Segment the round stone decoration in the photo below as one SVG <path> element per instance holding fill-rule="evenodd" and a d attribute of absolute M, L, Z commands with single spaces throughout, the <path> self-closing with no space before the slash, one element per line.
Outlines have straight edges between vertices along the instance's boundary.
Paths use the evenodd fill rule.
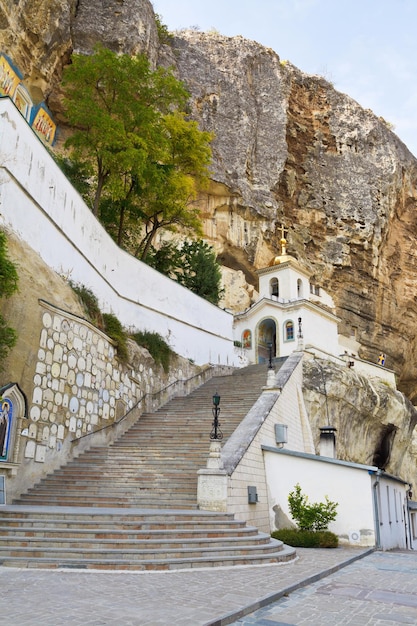
<path fill-rule="evenodd" d="M 79 407 L 79 402 L 77 398 L 76 397 L 72 397 L 69 404 L 70 411 L 71 413 L 75 413 L 78 411 Z"/>
<path fill-rule="evenodd" d="M 30 412 L 30 416 L 32 420 L 36 422 L 37 421 L 40 419 L 41 411 L 40 407 L 38 406 L 32 406 Z"/>
<path fill-rule="evenodd" d="M 52 326 L 52 318 L 50 314 L 48 313 L 44 313 L 43 318 L 43 323 L 44 327 L 49 328 Z"/>
<path fill-rule="evenodd" d="M 56 362 L 52 364 L 51 369 L 51 373 L 54 378 L 59 378 L 60 374 L 60 365 Z"/>

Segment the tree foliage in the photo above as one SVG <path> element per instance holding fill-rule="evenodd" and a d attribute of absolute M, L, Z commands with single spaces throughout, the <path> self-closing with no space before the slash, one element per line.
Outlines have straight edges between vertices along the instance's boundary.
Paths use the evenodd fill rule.
<path fill-rule="evenodd" d="M 308 504 L 308 497 L 302 493 L 300 485 L 296 484 L 293 492 L 289 492 L 288 501 L 291 515 L 297 523 L 300 530 L 315 531 L 323 531 L 328 529 L 329 523 L 335 519 L 337 515 L 336 511 L 338 504 L 330 501 L 326 495 L 324 503 L 318 503 Z"/>
<path fill-rule="evenodd" d="M 83 170 L 89 177 L 91 195 L 87 198 L 95 215 L 100 219 L 117 243 L 142 259 L 146 258 L 157 231 L 161 228 L 174 230 L 179 227 L 199 232 L 201 222 L 198 208 L 193 204 L 199 188 L 207 181 L 211 152 L 210 148 L 211 134 L 199 130 L 196 123 L 187 119 L 184 112 L 189 95 L 183 84 L 175 78 L 171 70 L 164 68 L 151 69 L 147 58 L 143 55 L 131 56 L 119 55 L 100 47 L 91 56 L 73 55 L 71 65 L 64 70 L 63 83 L 67 121 L 76 130 L 65 144 L 71 151 L 71 160 L 76 162 L 76 172 Z"/>
<path fill-rule="evenodd" d="M 13 262 L 9 259 L 7 252 L 7 239 L 5 233 L 0 231 L 0 298 L 8 298 L 18 289 L 18 275 L 16 267 Z M 11 349 L 15 345 L 17 338 L 17 334 L 14 328 L 8 326 L 2 315 L 0 315 L 0 370 L 2 370 L 2 364 Z"/>
<path fill-rule="evenodd" d="M 214 304 L 218 304 L 222 294 L 221 281 L 221 270 L 214 251 L 210 245 L 202 240 L 186 241 L 179 247 L 175 242 L 166 242 L 156 251 L 153 247 L 147 258 L 147 263 L 162 273 L 167 275 L 195 293 Z"/>

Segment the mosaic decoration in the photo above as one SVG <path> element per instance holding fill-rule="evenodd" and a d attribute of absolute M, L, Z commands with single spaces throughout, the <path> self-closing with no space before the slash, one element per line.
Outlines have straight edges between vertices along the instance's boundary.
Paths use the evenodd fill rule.
<path fill-rule="evenodd" d="M 77 438 L 118 419 L 136 404 L 140 391 L 136 379 L 125 372 L 116 358 L 116 351 L 110 339 L 87 322 L 79 318 L 56 311 L 51 308 L 42 313 L 43 328 L 41 332 L 32 399 L 29 409 L 29 425 L 23 434 L 28 438 L 25 450 L 25 457 L 34 459 L 39 462 L 44 462 L 47 449 L 61 450 L 64 439 L 68 436 Z"/>

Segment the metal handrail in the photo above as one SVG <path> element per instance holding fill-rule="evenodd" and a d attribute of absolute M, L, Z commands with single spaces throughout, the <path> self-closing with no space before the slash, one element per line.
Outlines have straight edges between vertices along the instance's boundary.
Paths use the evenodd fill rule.
<path fill-rule="evenodd" d="M 202 377 L 204 378 L 207 373 L 211 371 L 212 375 L 210 378 L 214 377 L 216 370 L 222 369 L 224 373 L 226 366 L 211 365 L 207 369 L 200 372 L 187 379 L 178 379 L 172 382 L 168 385 L 154 392 L 146 392 L 137 400 L 136 404 L 132 407 L 119 419 L 88 433 L 82 435 L 71 440 L 72 443 L 116 426 L 125 420 L 133 411 L 137 409 L 142 402 L 147 398 L 153 398 L 164 393 L 166 391 L 176 385 L 182 385 L 183 387 L 195 379 Z M 173 398 L 176 394 L 172 394 L 167 398 L 166 402 Z M 165 402 L 159 402 L 156 407 L 160 408 Z M 230 366 L 230 370 L 236 369 L 231 367 Z"/>

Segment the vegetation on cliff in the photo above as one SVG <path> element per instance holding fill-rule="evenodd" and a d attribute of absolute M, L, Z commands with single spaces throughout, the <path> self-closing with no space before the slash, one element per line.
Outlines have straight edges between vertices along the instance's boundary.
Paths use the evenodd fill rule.
<path fill-rule="evenodd" d="M 9 298 L 18 288 L 18 274 L 16 266 L 9 258 L 7 252 L 7 239 L 5 233 L 0 231 L 0 298 Z M 0 314 L 0 372 L 2 369 L 4 360 L 13 346 L 15 345 L 17 338 L 17 333 L 12 327 L 8 326 L 6 321 Z"/>
<path fill-rule="evenodd" d="M 97 296 L 88 288 L 84 285 L 70 281 L 69 283 L 74 292 L 78 295 L 81 304 L 87 317 L 91 323 L 104 332 L 116 343 L 118 357 L 121 361 L 126 363 L 129 357 L 128 344 L 128 339 L 131 338 L 140 346 L 145 347 L 149 352 L 157 365 L 162 366 L 165 372 L 168 372 L 171 359 L 174 353 L 164 339 L 157 333 L 147 331 L 137 332 L 131 336 L 123 327 L 121 323 L 115 315 L 110 313 L 102 313 L 99 304 Z"/>
<path fill-rule="evenodd" d="M 152 72 L 146 55 L 119 55 L 99 46 L 93 55 L 73 55 L 71 65 L 66 68 L 63 78 L 67 121 L 75 130 L 65 145 L 70 148 L 71 170 L 78 175 L 75 182 L 94 212 L 118 244 L 142 260 L 146 259 L 157 232 L 161 229 L 201 232 L 200 211 L 195 201 L 198 189 L 208 180 L 208 168 L 211 158 L 210 142 L 213 136 L 209 133 L 200 131 L 196 122 L 187 119 L 185 111 L 189 95 L 183 84 L 175 78 L 171 70 L 160 67 Z"/>

